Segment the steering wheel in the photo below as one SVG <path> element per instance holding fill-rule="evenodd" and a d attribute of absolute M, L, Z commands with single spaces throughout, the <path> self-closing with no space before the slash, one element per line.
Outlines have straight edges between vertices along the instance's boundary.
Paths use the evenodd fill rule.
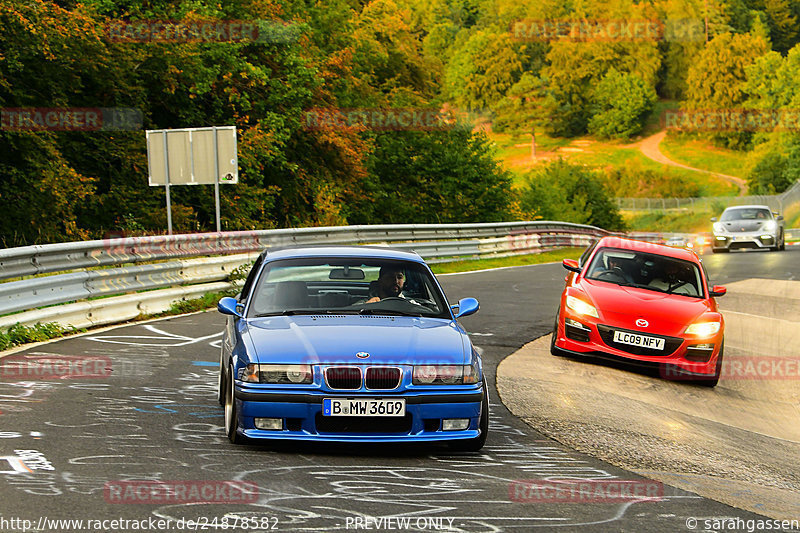
<path fill-rule="evenodd" d="M 670 283 L 668 287 L 667 292 L 672 292 L 677 289 L 687 284 L 689 282 L 684 280 L 680 280 L 675 284 L 674 285 Z"/>
<path fill-rule="evenodd" d="M 611 270 L 606 270 L 602 272 L 597 275 L 597 279 L 602 280 L 606 278 L 617 278 L 623 281 L 627 281 L 623 271 L 618 267 L 616 267 Z"/>

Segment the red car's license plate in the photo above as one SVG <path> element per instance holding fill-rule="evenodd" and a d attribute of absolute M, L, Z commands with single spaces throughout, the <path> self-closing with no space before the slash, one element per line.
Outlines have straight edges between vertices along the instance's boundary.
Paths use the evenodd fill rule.
<path fill-rule="evenodd" d="M 665 345 L 665 340 L 660 338 L 651 337 L 632 333 L 618 331 L 614 331 L 614 335 L 613 338 L 614 342 L 658 350 L 663 350 Z"/>

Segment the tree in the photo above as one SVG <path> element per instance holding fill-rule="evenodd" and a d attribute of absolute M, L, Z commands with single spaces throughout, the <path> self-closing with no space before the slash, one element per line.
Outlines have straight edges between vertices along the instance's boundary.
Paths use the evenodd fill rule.
<path fill-rule="evenodd" d="M 764 0 L 764 10 L 767 16 L 770 34 L 774 49 L 782 53 L 786 53 L 790 49 L 800 42 L 800 30 L 798 22 L 798 6 L 787 0 Z"/>
<path fill-rule="evenodd" d="M 621 73 L 613 69 L 608 72 L 594 89 L 591 95 L 591 109 L 592 117 L 589 122 L 588 129 L 589 133 L 602 138 L 628 138 L 636 134 L 643 128 L 645 120 L 652 110 L 657 98 L 656 92 L 651 86 L 647 86 L 637 75 Z"/>
<path fill-rule="evenodd" d="M 508 33 L 494 33 L 480 30 L 475 32 L 461 45 L 454 48 L 452 58 L 445 70 L 444 92 L 457 107 L 473 111 L 486 111 L 502 99 L 506 93 L 519 79 L 522 73 L 522 55 L 520 49 L 522 45 L 513 41 Z"/>
<path fill-rule="evenodd" d="M 563 136 L 573 136 L 585 133 L 591 116 L 590 105 L 592 90 L 612 68 L 620 72 L 637 75 L 649 87 L 655 88 L 661 63 L 661 59 L 656 42 L 652 41 L 638 42 L 555 42 L 547 56 L 549 64 L 542 72 L 547 79 L 550 87 L 547 104 L 549 115 L 553 117 L 550 127 L 552 133 Z"/>
<path fill-rule="evenodd" d="M 482 133 L 473 133 L 461 127 L 446 131 L 424 132 L 407 131 L 381 134 L 376 137 L 375 152 L 370 156 L 365 198 L 354 201 L 347 219 L 352 223 L 410 223 L 498 222 L 508 219 L 508 208 L 511 196 L 511 178 L 495 159 L 489 139 Z"/>
<path fill-rule="evenodd" d="M 746 34 L 734 34 L 726 33 L 716 37 L 707 44 L 690 69 L 687 78 L 687 95 L 682 105 L 685 110 L 706 112 L 729 111 L 741 110 L 748 99 L 746 69 L 760 58 L 769 52 L 769 46 L 763 39 Z M 750 143 L 750 134 L 744 131 L 736 131 L 728 133 L 716 133 L 711 135 L 713 139 L 729 146 L 741 148 Z"/>
<path fill-rule="evenodd" d="M 546 96 L 546 81 L 526 72 L 518 82 L 511 88 L 503 99 L 493 108 L 494 120 L 492 124 L 493 131 L 531 135 L 531 158 L 536 159 L 536 133 L 544 130 L 549 121 L 544 103 Z"/>
<path fill-rule="evenodd" d="M 800 179 L 800 139 L 795 134 L 783 138 L 775 137 L 769 142 L 762 144 L 750 155 L 746 172 L 748 186 L 750 194 L 774 194 L 783 192 Z"/>
<path fill-rule="evenodd" d="M 594 225 L 612 231 L 623 230 L 625 225 L 617 207 L 605 189 L 603 179 L 594 170 L 559 159 L 534 170 L 526 176 L 524 184 L 519 194 L 519 202 L 525 217 Z"/>

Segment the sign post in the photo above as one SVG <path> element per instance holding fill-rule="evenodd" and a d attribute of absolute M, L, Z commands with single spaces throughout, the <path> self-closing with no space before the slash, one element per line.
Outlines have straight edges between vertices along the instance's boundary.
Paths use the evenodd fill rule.
<path fill-rule="evenodd" d="M 147 130 L 149 186 L 165 186 L 167 211 L 168 233 L 172 234 L 170 187 L 176 185 L 214 184 L 216 232 L 221 232 L 219 183 L 238 184 L 238 167 L 236 126 L 214 126 L 209 127 L 166 130 Z"/>

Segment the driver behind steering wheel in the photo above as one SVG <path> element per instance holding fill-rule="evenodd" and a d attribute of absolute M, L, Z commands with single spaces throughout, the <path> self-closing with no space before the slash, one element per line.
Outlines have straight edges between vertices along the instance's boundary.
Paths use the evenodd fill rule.
<path fill-rule="evenodd" d="M 599 274 L 610 273 L 622 279 L 628 283 L 633 283 L 633 279 L 623 268 L 622 262 L 620 258 L 613 256 L 609 255 L 606 257 L 607 269 Z"/>
<path fill-rule="evenodd" d="M 394 266 L 384 266 L 380 268 L 377 284 L 377 295 L 368 299 L 365 303 L 370 303 L 377 302 L 385 298 L 392 297 L 405 298 L 401 295 L 405 282 L 405 274 L 402 269 Z"/>

